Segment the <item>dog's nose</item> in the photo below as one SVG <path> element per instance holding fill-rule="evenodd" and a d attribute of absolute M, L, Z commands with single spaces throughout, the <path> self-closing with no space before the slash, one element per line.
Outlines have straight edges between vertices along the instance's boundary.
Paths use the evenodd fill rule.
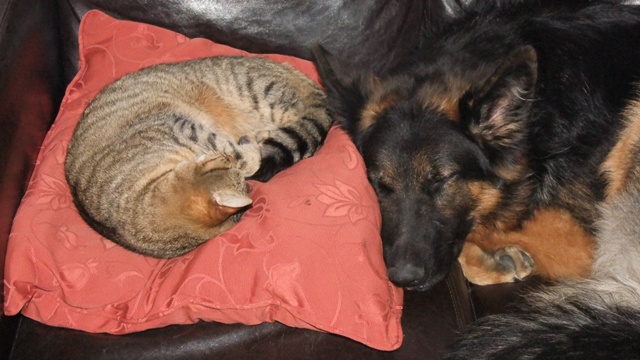
<path fill-rule="evenodd" d="M 390 281 L 396 285 L 403 287 L 408 286 L 415 285 L 424 278 L 425 272 L 423 268 L 415 266 L 411 264 L 407 264 L 405 265 L 395 266 L 388 269 L 387 272 Z"/>

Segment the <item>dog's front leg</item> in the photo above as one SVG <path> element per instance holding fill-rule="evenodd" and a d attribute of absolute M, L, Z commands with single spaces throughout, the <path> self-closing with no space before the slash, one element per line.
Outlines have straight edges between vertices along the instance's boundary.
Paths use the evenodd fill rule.
<path fill-rule="evenodd" d="M 468 281 L 477 285 L 488 285 L 502 283 L 507 283 L 521 280 L 533 273 L 535 269 L 535 264 L 531 256 L 517 246 L 510 246 L 499 249 L 495 251 L 486 251 L 482 249 L 475 243 L 467 241 L 458 260 L 461 265 L 464 274 Z"/>
<path fill-rule="evenodd" d="M 533 218 L 524 223 L 521 229 L 510 231 L 502 231 L 486 227 L 477 226 L 467 238 L 465 245 L 458 260 L 467 279 L 474 284 L 485 285 L 517 281 L 535 273 L 550 280 L 587 278 L 590 274 L 593 261 L 594 241 L 593 236 L 585 231 L 567 211 L 556 209 L 538 209 Z"/>

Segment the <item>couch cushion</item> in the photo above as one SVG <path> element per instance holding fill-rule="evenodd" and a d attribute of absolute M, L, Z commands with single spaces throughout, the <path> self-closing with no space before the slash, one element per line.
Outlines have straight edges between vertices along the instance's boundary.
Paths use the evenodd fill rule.
<path fill-rule="evenodd" d="M 78 19 L 90 9 L 99 9 L 117 18 L 143 22 L 170 29 L 190 37 L 201 37 L 249 51 L 263 53 L 278 53 L 310 59 L 309 45 L 318 41 L 332 52 L 343 56 L 353 62 L 370 65 L 379 70 L 386 68 L 398 60 L 400 56 L 421 38 L 417 34 L 428 25 L 427 20 L 438 21 L 447 17 L 450 12 L 460 8 L 459 0 L 418 0 L 398 1 L 376 0 L 361 1 L 343 0 L 286 0 L 282 1 L 208 0 L 188 1 L 112 0 L 71 0 L 58 3 L 65 64 L 64 69 L 69 81 L 77 69 L 77 40 Z"/>
<path fill-rule="evenodd" d="M 323 147 L 316 155 L 279 174 L 266 184 L 252 182 L 253 207 L 234 228 L 184 256 L 170 260 L 149 258 L 128 251 L 101 237 L 84 223 L 73 206 L 63 171 L 66 148 L 78 118 L 92 97 L 105 85 L 124 74 L 152 64 L 215 55 L 252 55 L 202 39 L 189 39 L 179 34 L 145 24 L 116 20 L 98 11 L 90 11 L 80 26 L 80 70 L 68 88 L 58 116 L 41 149 L 37 166 L 15 220 L 9 245 L 5 286 L 5 313 L 20 313 L 47 324 L 89 331 L 121 334 L 174 324 L 194 323 L 199 320 L 251 324 L 276 321 L 292 326 L 330 332 L 348 337 L 378 349 L 391 350 L 400 346 L 402 339 L 400 323 L 402 292 L 391 285 L 386 278 L 379 235 L 380 217 L 375 196 L 367 181 L 362 160 L 345 133 L 336 128 L 331 130 Z M 314 79 L 316 75 L 312 63 L 280 55 L 266 55 L 272 59 L 289 63 Z"/>

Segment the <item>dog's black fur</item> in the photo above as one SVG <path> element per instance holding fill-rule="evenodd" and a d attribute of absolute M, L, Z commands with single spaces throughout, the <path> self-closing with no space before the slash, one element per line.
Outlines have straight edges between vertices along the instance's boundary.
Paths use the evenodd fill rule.
<path fill-rule="evenodd" d="M 588 232 L 596 233 L 600 206 L 607 195 L 609 178 L 600 171 L 626 124 L 622 111 L 637 95 L 636 85 L 640 79 L 640 8 L 611 1 L 520 1 L 512 6 L 482 5 L 439 31 L 399 67 L 381 76 L 347 66 L 346 62 L 316 48 L 316 62 L 338 120 L 355 141 L 365 160 L 370 180 L 379 197 L 383 219 L 382 233 L 385 259 L 390 280 L 409 289 L 425 290 L 443 278 L 459 255 L 466 236 L 477 226 L 515 230 L 539 208 L 556 208 L 568 210 Z M 599 302 L 601 281 L 592 286 L 577 287 L 570 302 L 547 301 L 530 317 L 509 316 L 490 319 L 462 342 L 453 358 L 564 358 L 572 353 L 589 357 L 589 350 L 607 351 L 607 357 L 621 349 L 637 355 L 638 347 L 630 343 L 640 327 L 639 305 L 618 304 L 614 301 Z M 606 288 L 638 294 L 640 286 L 620 290 L 620 281 L 614 280 Z M 615 232 L 606 236 L 597 234 L 602 252 L 611 237 Z M 599 268 L 607 269 L 607 255 L 598 254 Z M 631 236 L 626 246 L 640 248 L 640 240 Z M 618 336 L 625 345 L 603 350 L 600 346 L 613 346 Z M 607 170 L 626 167 L 611 160 Z M 638 210 L 626 207 L 632 218 L 638 218 Z M 556 292 L 563 298 L 570 287 Z M 608 221 L 612 223 L 622 212 L 615 213 Z"/>
<path fill-rule="evenodd" d="M 637 8 L 608 2 L 580 1 L 531 1 L 509 6 L 485 6 L 453 22 L 429 41 L 402 65 L 381 77 L 350 66 L 317 48 L 316 62 L 338 120 L 353 138 L 364 157 L 370 180 L 379 197 L 383 219 L 382 234 L 389 277 L 396 284 L 413 289 L 426 289 L 444 277 L 460 253 L 466 235 L 478 224 L 504 229 L 515 229 L 537 209 L 547 207 L 566 209 L 590 232 L 597 217 L 597 204 L 602 201 L 606 183 L 599 174 L 599 167 L 616 140 L 616 135 L 622 126 L 619 113 L 634 94 L 634 84 L 640 77 L 640 12 Z"/>

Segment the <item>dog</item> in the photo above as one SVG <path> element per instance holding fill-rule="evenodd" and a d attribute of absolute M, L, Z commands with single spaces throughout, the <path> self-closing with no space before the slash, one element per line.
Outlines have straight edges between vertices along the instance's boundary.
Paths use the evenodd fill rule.
<path fill-rule="evenodd" d="M 459 256 L 464 268 L 473 263 L 490 264 L 489 268 L 514 269 L 513 263 L 531 271 L 532 265 L 557 264 L 557 255 L 550 260 L 545 258 L 548 248 L 578 249 L 581 254 L 562 265 L 570 277 L 588 274 L 590 270 L 594 224 L 598 216 L 597 204 L 604 199 L 606 180 L 599 175 L 599 167 L 615 142 L 615 135 L 623 126 L 618 114 L 633 95 L 638 70 L 629 65 L 637 56 L 635 39 L 623 31 L 635 31 L 636 15 L 617 4 L 580 1 L 544 4 L 539 2 L 517 2 L 509 7 L 482 8 L 463 17 L 438 33 L 402 65 L 382 76 L 354 68 L 316 47 L 316 61 L 333 110 L 360 150 L 367 166 L 369 179 L 378 195 L 383 217 L 382 235 L 389 278 L 396 284 L 409 289 L 425 290 L 441 280 Z M 564 243 L 566 237 L 554 236 L 554 226 L 549 226 L 548 239 L 524 238 L 521 243 L 543 247 L 530 254 L 522 246 L 487 249 L 487 244 L 478 244 L 485 235 L 523 234 L 528 225 L 544 223 L 538 217 L 556 219 L 557 225 L 578 229 L 579 246 Z M 581 24 L 601 8 L 608 17 Z M 621 21 L 620 30 L 610 29 L 613 24 Z M 603 75 L 602 70 L 610 67 L 612 74 Z M 573 19 L 553 20 L 566 15 Z M 481 252 L 470 244 L 482 245 Z"/>
<path fill-rule="evenodd" d="M 536 271 L 555 279 L 570 278 L 543 295 L 535 295 L 526 316 L 515 314 L 487 318 L 462 339 L 451 358 L 529 358 L 537 355 L 564 358 L 570 354 L 586 354 L 595 347 L 604 352 L 636 351 L 628 345 L 609 346 L 615 338 L 627 344 L 640 330 L 640 206 L 640 159 L 640 113 L 638 85 L 640 78 L 640 7 L 609 1 L 538 1 L 502 6 L 482 5 L 446 26 L 400 65 L 384 75 L 350 67 L 346 62 L 316 46 L 315 61 L 337 120 L 353 139 L 364 158 L 369 179 L 378 196 L 382 215 L 382 239 L 389 280 L 409 290 L 426 290 L 442 279 L 457 259 L 466 275 L 486 283 L 516 280 Z M 613 338 L 599 328 L 619 321 Z M 601 346 L 588 343 L 592 338 L 582 337 L 591 325 L 593 339 L 604 339 Z"/>

